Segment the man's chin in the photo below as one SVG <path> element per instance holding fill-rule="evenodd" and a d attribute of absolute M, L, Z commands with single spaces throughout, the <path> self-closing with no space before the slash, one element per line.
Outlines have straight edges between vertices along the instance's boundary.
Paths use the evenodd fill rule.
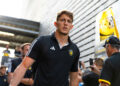
<path fill-rule="evenodd" d="M 66 36 L 67 35 L 69 34 L 67 33 L 61 32 L 61 34 Z"/>
<path fill-rule="evenodd" d="M 58 29 L 57 33 L 58 31 L 61 35 L 65 35 L 65 36 L 69 34 L 70 33 L 63 31 L 59 31 Z"/>

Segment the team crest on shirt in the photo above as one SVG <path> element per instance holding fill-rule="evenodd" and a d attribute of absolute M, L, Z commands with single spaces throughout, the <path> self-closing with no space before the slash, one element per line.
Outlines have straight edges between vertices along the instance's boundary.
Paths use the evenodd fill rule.
<path fill-rule="evenodd" d="M 31 70 L 33 68 L 30 67 L 27 69 Z"/>
<path fill-rule="evenodd" d="M 4 83 L 5 82 L 8 80 L 4 79 Z"/>
<path fill-rule="evenodd" d="M 73 54 L 73 50 L 71 48 L 69 51 L 69 55 L 72 56 Z"/>
<path fill-rule="evenodd" d="M 53 46 L 49 48 L 52 50 L 55 51 L 55 47 Z"/>

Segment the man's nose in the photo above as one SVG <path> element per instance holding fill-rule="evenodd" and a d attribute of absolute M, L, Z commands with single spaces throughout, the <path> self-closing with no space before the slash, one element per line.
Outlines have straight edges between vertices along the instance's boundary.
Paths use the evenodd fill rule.
<path fill-rule="evenodd" d="M 68 24 L 68 22 L 69 21 L 65 20 L 64 24 Z"/>

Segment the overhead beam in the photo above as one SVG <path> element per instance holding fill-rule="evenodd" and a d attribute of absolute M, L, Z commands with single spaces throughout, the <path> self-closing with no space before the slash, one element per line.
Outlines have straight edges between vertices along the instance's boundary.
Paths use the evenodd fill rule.
<path fill-rule="evenodd" d="M 39 32 L 28 30 L 24 30 L 26 29 L 12 27 L 3 25 L 0 25 L 0 31 L 3 31 L 13 33 L 20 35 L 22 35 L 32 37 L 37 37 L 39 34 Z"/>
<path fill-rule="evenodd" d="M 16 46 L 21 45 L 21 43 L 10 42 L 9 47 L 13 49 L 15 49 Z M 1 44 L 0 42 L 0 47 L 6 47 L 6 44 L 1 43 L 3 44 Z"/>
<path fill-rule="evenodd" d="M 35 39 L 31 37 L 20 36 L 20 35 L 11 36 L 0 34 L 0 40 L 8 41 L 9 42 L 13 42 L 24 43 L 29 42 L 29 43 L 33 41 Z"/>
<path fill-rule="evenodd" d="M 0 14 L 0 23 L 3 23 L 7 25 L 9 24 L 10 25 L 16 26 L 20 28 L 21 26 L 25 28 L 26 29 L 28 29 L 28 27 L 30 31 L 31 30 L 39 31 L 40 23 L 40 22 L 33 21 L 24 19 L 17 18 L 5 16 L 1 16 Z"/>

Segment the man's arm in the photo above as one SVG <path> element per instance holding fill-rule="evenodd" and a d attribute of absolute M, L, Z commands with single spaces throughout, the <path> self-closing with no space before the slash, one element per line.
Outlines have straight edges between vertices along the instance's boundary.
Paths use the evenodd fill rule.
<path fill-rule="evenodd" d="M 21 84 L 22 83 L 26 85 L 32 85 L 33 83 L 33 79 L 31 78 L 24 78 L 21 80 Z"/>
<path fill-rule="evenodd" d="M 25 84 L 26 85 L 32 85 L 33 83 L 33 79 L 31 78 L 22 78 L 21 83 Z M 10 82 L 13 77 L 13 73 L 11 72 L 9 72 L 8 75 L 8 83 L 10 83 Z"/>
<path fill-rule="evenodd" d="M 101 71 L 95 66 L 97 65 L 92 65 L 90 66 L 91 70 L 92 71 L 98 75 L 100 75 Z"/>
<path fill-rule="evenodd" d="M 35 61 L 34 59 L 33 61 L 33 59 L 29 57 L 25 57 L 21 64 L 16 68 L 14 73 L 13 76 L 12 80 L 10 82 L 10 86 L 17 86 L 19 84 L 23 77 L 26 71 Z"/>
<path fill-rule="evenodd" d="M 82 70 L 81 72 L 80 68 L 78 68 L 78 83 L 81 82 L 83 82 L 82 77 Z"/>
<path fill-rule="evenodd" d="M 79 85 L 78 76 L 78 72 L 70 72 L 70 86 L 78 86 Z"/>

